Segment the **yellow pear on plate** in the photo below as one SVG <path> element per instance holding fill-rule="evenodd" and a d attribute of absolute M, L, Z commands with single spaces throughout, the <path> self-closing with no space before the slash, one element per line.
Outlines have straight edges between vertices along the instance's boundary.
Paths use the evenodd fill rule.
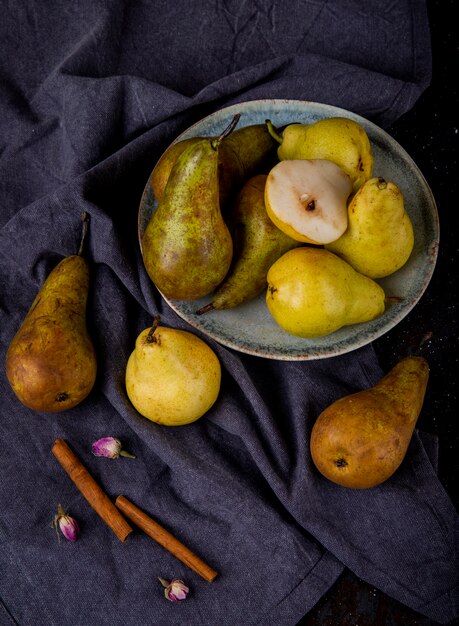
<path fill-rule="evenodd" d="M 351 119 L 342 117 L 331 117 L 319 120 L 311 124 L 289 124 L 280 135 L 268 120 L 268 128 L 272 134 L 281 144 L 278 149 L 278 156 L 280 160 L 291 159 L 325 159 L 333 161 L 347 173 L 351 179 L 354 193 L 367 180 L 372 176 L 373 158 L 370 142 L 366 131 L 361 124 Z"/>
<path fill-rule="evenodd" d="M 322 248 L 310 247 L 300 247 L 286 253 L 272 265 L 268 273 L 268 285 L 266 300 L 268 309 L 278 325 L 290 334 L 306 338 L 327 335 L 344 326 L 366 322 L 379 316 L 385 311 L 385 294 L 382 288 L 373 280 L 357 272 L 346 262 L 332 253 Z"/>
<path fill-rule="evenodd" d="M 404 205 L 403 194 L 397 185 L 378 176 L 366 182 L 354 196 L 348 207 L 348 228 L 340 238 L 325 247 L 343 258 L 359 272 L 373 278 L 380 278 L 390 275 L 405 265 L 411 254 L 414 244 L 414 235 L 412 223 Z"/>

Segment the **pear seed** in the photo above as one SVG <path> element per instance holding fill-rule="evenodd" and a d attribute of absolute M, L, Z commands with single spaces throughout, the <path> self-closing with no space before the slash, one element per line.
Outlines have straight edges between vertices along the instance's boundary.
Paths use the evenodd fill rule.
<path fill-rule="evenodd" d="M 305 208 L 309 211 L 313 211 L 315 208 L 315 203 L 314 199 L 313 199 L 308 202 L 310 198 L 310 194 L 306 193 L 303 193 L 299 198 L 301 203 L 306 205 Z"/>

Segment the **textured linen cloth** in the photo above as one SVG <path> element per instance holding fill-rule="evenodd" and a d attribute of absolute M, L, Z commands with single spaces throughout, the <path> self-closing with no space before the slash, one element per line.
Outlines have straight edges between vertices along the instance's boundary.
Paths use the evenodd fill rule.
<path fill-rule="evenodd" d="M 193 425 L 163 428 L 141 417 L 128 402 L 124 386 L 125 366 L 137 336 L 159 311 L 165 325 L 188 328 L 160 297 L 144 270 L 137 239 L 137 212 L 144 185 L 160 153 L 180 132 L 205 115 L 232 103 L 262 98 L 304 99 L 336 105 L 361 114 L 384 128 L 410 109 L 429 83 L 431 68 L 429 29 L 423 0 L 378 1 L 203 1 L 57 0 L 45 3 L 4 3 L 0 28 L 0 323 L 2 363 L 8 346 L 47 275 L 63 257 L 77 252 L 81 212 L 86 209 L 91 217 L 87 254 L 92 268 L 87 322 L 98 353 L 98 379 L 90 397 L 76 408 L 61 414 L 38 414 L 20 405 L 2 373 L 0 377 L 0 624 L 28 626 L 178 625 L 203 626 L 293 625 L 308 612 L 347 566 L 364 580 L 434 620 L 445 623 L 457 616 L 457 517 L 417 432 L 399 471 L 380 487 L 362 491 L 346 490 L 325 480 L 314 470 L 309 453 L 309 432 L 319 412 L 340 396 L 372 385 L 383 375 L 371 345 L 342 356 L 311 362 L 280 362 L 237 353 L 205 338 L 221 359 L 223 375 L 220 397 L 208 414 Z M 220 573 L 210 585 L 138 530 L 122 544 L 85 501 L 50 452 L 55 438 L 65 438 L 112 499 L 122 493 L 155 518 Z M 58 540 L 50 524 L 59 502 L 78 520 L 82 532 L 76 544 Z M 111 460 L 91 455 L 91 442 L 107 435 L 117 436 L 137 458 Z M 185 579 L 192 591 L 180 606 L 166 601 L 157 577 Z"/>

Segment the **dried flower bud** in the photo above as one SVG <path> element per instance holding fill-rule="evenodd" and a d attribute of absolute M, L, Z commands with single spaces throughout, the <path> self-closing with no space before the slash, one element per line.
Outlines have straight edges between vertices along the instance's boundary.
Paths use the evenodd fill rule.
<path fill-rule="evenodd" d="M 94 455 L 106 457 L 111 459 L 115 459 L 121 456 L 132 458 L 136 458 L 135 456 L 129 453 L 122 449 L 122 445 L 120 440 L 116 438 L 112 437 L 105 437 L 95 441 L 92 445 L 92 451 Z"/>
<path fill-rule="evenodd" d="M 166 598 L 172 602 L 180 602 L 186 599 L 189 592 L 189 589 L 182 580 L 178 579 L 173 579 L 169 582 L 162 578 L 158 578 L 164 588 L 164 594 Z"/>
<path fill-rule="evenodd" d="M 52 525 L 56 530 L 60 529 L 65 538 L 70 541 L 75 542 L 80 531 L 78 524 L 75 519 L 65 513 L 63 508 L 59 503 L 57 513 L 53 518 Z"/>

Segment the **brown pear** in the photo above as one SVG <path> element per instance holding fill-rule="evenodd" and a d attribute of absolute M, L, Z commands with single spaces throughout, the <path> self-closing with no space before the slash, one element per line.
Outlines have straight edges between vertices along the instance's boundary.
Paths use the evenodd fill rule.
<path fill-rule="evenodd" d="M 371 488 L 384 482 L 397 470 L 404 458 L 423 404 L 429 373 L 428 361 L 421 357 L 411 356 L 401 360 L 373 387 L 344 397 L 333 403 L 320 414 L 312 429 L 310 447 L 313 461 L 319 471 L 328 479 L 340 485 L 351 488 Z"/>
<path fill-rule="evenodd" d="M 25 406 L 40 412 L 59 412 L 72 408 L 86 398 L 95 383 L 97 365 L 95 351 L 86 328 L 85 312 L 89 283 L 89 271 L 87 262 L 81 254 L 89 217 L 85 212 L 83 216 L 84 227 L 82 240 L 78 254 L 66 257 L 52 270 L 36 297 L 21 326 L 9 345 L 6 358 L 6 374 L 11 387 L 18 398 Z"/>

